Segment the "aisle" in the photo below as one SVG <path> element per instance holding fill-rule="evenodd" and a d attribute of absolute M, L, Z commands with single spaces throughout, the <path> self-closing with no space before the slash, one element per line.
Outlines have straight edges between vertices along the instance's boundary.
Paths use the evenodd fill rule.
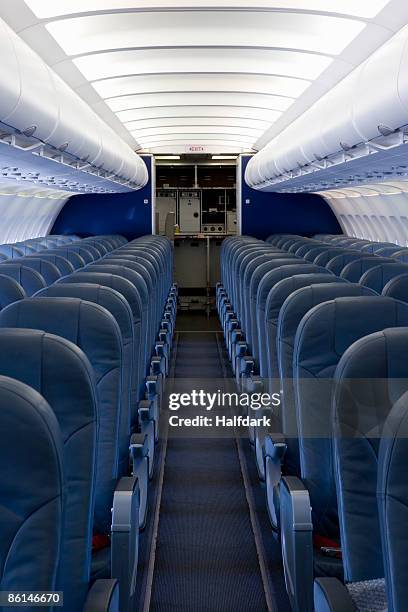
<path fill-rule="evenodd" d="M 237 441 L 232 430 L 223 430 L 214 435 L 214 430 L 206 428 L 176 430 L 171 427 L 166 443 L 165 460 L 157 532 L 150 596 L 145 603 L 152 612 L 263 612 L 276 607 L 267 602 L 265 591 L 265 569 L 262 577 L 260 560 L 254 536 L 254 528 L 245 488 Z M 226 389 L 230 375 L 221 342 L 221 334 L 217 331 L 177 331 L 172 393 L 191 392 L 192 388 L 215 393 L 222 385 Z M 202 408 L 187 407 L 176 413 L 184 417 L 205 413 Z M 185 329 L 187 325 L 184 319 L 177 328 Z M 271 596 L 266 585 L 269 601 Z"/>

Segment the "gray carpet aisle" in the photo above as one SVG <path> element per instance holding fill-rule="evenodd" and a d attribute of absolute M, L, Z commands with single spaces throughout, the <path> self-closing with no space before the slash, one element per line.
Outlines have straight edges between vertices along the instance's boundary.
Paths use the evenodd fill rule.
<path fill-rule="evenodd" d="M 216 436 L 204 428 L 190 435 L 191 429 L 174 432 L 172 427 L 168 438 L 164 472 L 164 482 L 161 501 L 150 606 L 151 612 L 264 612 L 268 610 L 246 496 L 236 442 L 232 430 L 224 430 Z M 198 333 L 183 331 L 178 333 L 172 392 L 188 392 L 193 388 L 213 392 L 219 389 L 225 375 L 231 376 L 221 347 L 221 336 L 214 331 Z M 187 408 L 179 411 L 180 416 L 191 416 L 204 411 Z"/>

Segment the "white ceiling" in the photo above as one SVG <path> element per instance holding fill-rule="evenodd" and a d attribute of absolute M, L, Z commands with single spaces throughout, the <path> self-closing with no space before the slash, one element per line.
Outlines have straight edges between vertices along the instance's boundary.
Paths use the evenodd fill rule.
<path fill-rule="evenodd" d="M 408 21 L 408 2 L 402 0 L 195 0 L 1 0 L 0 14 L 117 132 L 136 148 L 156 152 L 185 152 L 187 145 L 200 145 L 211 153 L 238 152 L 260 149 L 277 133 L 389 38 Z"/>

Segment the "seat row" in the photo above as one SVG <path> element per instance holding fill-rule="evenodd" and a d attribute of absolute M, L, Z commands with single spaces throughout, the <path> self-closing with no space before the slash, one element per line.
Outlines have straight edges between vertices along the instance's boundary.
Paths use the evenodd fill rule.
<path fill-rule="evenodd" d="M 273 236 L 265 242 L 249 237 L 231 237 L 223 242 L 221 267 L 222 281 L 217 287 L 217 307 L 233 369 L 241 389 L 250 393 L 280 394 L 280 409 L 268 408 L 250 415 L 269 417 L 269 426 L 250 426 L 249 436 L 260 478 L 265 481 L 266 503 L 274 531 L 281 539 L 287 590 L 294 610 L 344 610 L 328 602 L 333 592 L 334 602 L 344 580 L 352 584 L 349 605 L 357 605 L 377 587 L 384 592 L 384 569 L 376 493 L 380 446 L 390 442 L 380 442 L 384 426 L 394 404 L 408 389 L 408 377 L 400 361 L 408 341 L 408 266 L 403 262 L 369 252 L 337 246 L 335 252 L 331 243 L 297 236 Z M 359 551 L 353 555 L 359 571 L 352 570 L 349 564 L 351 540 Z M 369 528 L 375 514 L 378 537 L 374 546 Z M 334 578 L 341 582 L 316 581 L 316 603 L 314 599 L 313 582 L 315 577 Z M 365 356 L 361 355 L 360 345 L 367 347 Z M 364 552 L 364 544 L 372 553 Z"/>
<path fill-rule="evenodd" d="M 127 612 L 135 607 L 139 533 L 144 527 L 147 519 L 149 483 L 154 470 L 161 404 L 169 360 L 177 307 L 177 290 L 172 284 L 173 244 L 165 237 L 145 236 L 128 243 L 123 237 L 90 237 L 0 264 L 0 293 L 2 304 L 0 315 L 0 426 L 4 434 L 1 452 L 2 469 L 0 476 L 4 532 L 1 557 L 9 560 L 3 568 L 0 582 L 1 590 L 60 591 L 64 593 L 64 610 Z M 16 429 L 10 437 L 5 434 L 16 422 Z"/>

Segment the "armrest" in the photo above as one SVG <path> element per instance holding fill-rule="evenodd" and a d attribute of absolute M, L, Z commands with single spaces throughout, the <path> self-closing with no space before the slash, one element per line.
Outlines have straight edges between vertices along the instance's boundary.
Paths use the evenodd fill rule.
<path fill-rule="evenodd" d="M 117 580 L 113 579 L 100 579 L 95 581 L 88 593 L 83 612 L 119 612 L 119 585 Z"/>
<path fill-rule="evenodd" d="M 346 586 L 336 578 L 330 578 L 326 577 L 315 579 L 314 585 L 314 603 L 316 612 L 357 612 L 357 609 Z"/>
<path fill-rule="evenodd" d="M 150 438 L 154 438 L 154 433 L 143 432 L 139 434 L 134 434 L 131 438 L 129 450 L 132 464 L 132 475 L 138 479 L 140 499 L 139 502 L 139 529 L 143 529 L 146 523 L 147 513 L 148 483 L 149 479 L 149 461 L 154 459 L 148 457 L 151 452 L 150 445 L 155 443 L 151 443 Z"/>
<path fill-rule="evenodd" d="M 136 584 L 139 541 L 138 535 L 139 531 L 139 510 L 140 496 L 138 478 L 134 477 L 122 477 L 117 484 L 114 494 L 112 513 L 111 542 L 111 578 L 117 579 L 120 585 L 120 610 L 129 612 L 133 609 Z"/>
<path fill-rule="evenodd" d="M 264 456 L 264 462 L 267 508 L 272 527 L 276 533 L 280 534 L 280 483 L 282 476 L 282 466 L 287 447 L 283 434 L 279 433 L 274 433 L 265 435 L 263 448 Z"/>
<path fill-rule="evenodd" d="M 310 499 L 309 494 L 303 483 L 298 477 L 286 476 L 281 479 L 280 490 L 280 519 L 283 563 L 288 594 L 293 612 L 313 612 L 313 530 Z"/>

